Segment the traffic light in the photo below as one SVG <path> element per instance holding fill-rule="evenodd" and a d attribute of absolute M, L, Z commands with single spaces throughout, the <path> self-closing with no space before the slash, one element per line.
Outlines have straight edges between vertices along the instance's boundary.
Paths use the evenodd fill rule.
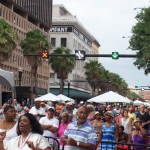
<path fill-rule="evenodd" d="M 115 59 L 119 59 L 119 53 L 117 52 L 112 52 L 112 58 Z"/>
<path fill-rule="evenodd" d="M 48 57 L 48 52 L 47 51 L 43 51 L 41 54 L 41 56 L 42 58 L 47 59 Z"/>

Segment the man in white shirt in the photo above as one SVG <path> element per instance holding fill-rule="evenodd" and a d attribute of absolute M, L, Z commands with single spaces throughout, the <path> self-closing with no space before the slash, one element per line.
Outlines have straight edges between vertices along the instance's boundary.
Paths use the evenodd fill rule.
<path fill-rule="evenodd" d="M 52 137 L 57 138 L 57 133 L 59 126 L 59 121 L 58 119 L 54 117 L 55 110 L 54 107 L 50 106 L 47 111 L 47 116 L 41 118 L 39 121 L 44 132 L 43 131 L 43 136 Z"/>
<path fill-rule="evenodd" d="M 40 101 L 36 101 L 35 103 L 35 107 L 34 105 L 30 110 L 29 113 L 34 114 L 32 115 L 36 116 L 37 120 L 38 120 L 42 117 L 46 115 L 46 114 L 45 110 L 41 107 L 40 106 L 41 101 L 40 103 Z"/>

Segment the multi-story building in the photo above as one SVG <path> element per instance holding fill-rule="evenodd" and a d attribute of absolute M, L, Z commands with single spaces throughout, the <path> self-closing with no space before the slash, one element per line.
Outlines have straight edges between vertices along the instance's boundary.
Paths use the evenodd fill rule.
<path fill-rule="evenodd" d="M 70 49 L 72 54 L 75 53 L 75 50 L 83 50 L 88 54 L 98 54 L 98 50 L 100 46 L 100 45 L 97 40 L 92 36 L 78 20 L 75 16 L 74 16 L 62 5 L 54 5 L 53 7 L 52 20 L 52 27 L 50 31 L 51 37 L 51 43 L 53 47 L 53 49 L 55 49 L 62 46 Z M 64 94 L 76 99 L 87 99 L 91 97 L 91 90 L 89 85 L 88 82 L 84 82 L 82 81 L 86 81 L 85 76 L 85 72 L 84 68 L 85 62 L 87 62 L 92 59 L 93 60 L 98 60 L 98 58 L 94 57 L 96 58 L 88 58 L 87 57 L 85 61 L 76 61 L 76 64 L 74 69 L 71 74 L 70 72 L 68 79 L 65 83 L 64 90 Z M 56 75 L 55 74 L 51 72 L 50 79 L 50 92 L 54 93 L 55 94 L 59 94 L 59 89 L 58 91 L 59 86 L 59 82 Z M 67 88 L 68 83 L 66 82 L 70 82 L 70 88 L 68 92 L 68 86 Z"/>
<path fill-rule="evenodd" d="M 0 0 L 0 19 L 4 19 L 7 23 L 11 25 L 16 32 L 18 33 L 19 39 L 18 45 L 17 47 L 13 52 L 10 58 L 6 61 L 1 64 L 0 65 L 0 102 L 5 101 L 10 97 L 16 96 L 20 98 L 28 98 L 30 93 L 31 81 L 31 67 L 28 63 L 26 58 L 23 56 L 23 52 L 19 45 L 20 41 L 24 39 L 26 35 L 27 32 L 32 30 L 33 29 L 37 28 L 44 32 L 49 38 L 49 33 L 48 33 L 51 26 L 52 18 L 52 0 Z M 41 95 L 46 94 L 49 89 L 49 79 L 50 69 L 47 61 L 45 59 L 42 63 L 42 65 L 38 67 L 37 75 L 38 81 L 38 95 Z M 19 84 L 21 81 L 21 85 Z"/>

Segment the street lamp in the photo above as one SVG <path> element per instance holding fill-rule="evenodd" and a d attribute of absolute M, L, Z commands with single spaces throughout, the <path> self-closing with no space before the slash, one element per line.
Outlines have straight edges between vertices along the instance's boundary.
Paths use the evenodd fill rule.
<path fill-rule="evenodd" d="M 19 87 L 21 87 L 21 82 L 22 78 L 23 68 L 19 67 L 18 70 L 19 83 Z"/>

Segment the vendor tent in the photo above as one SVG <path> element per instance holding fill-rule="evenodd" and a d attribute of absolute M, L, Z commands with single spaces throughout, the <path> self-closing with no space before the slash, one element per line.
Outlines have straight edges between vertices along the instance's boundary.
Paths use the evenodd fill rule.
<path fill-rule="evenodd" d="M 63 101 L 64 102 L 69 101 L 74 103 L 74 100 L 62 94 L 60 94 L 56 97 L 60 100 L 57 101 Z"/>
<path fill-rule="evenodd" d="M 118 102 L 129 103 L 132 101 L 127 98 L 120 95 L 119 94 L 112 91 L 109 91 L 109 92 L 99 95 L 88 100 L 88 102 L 104 103 L 107 102 Z"/>
<path fill-rule="evenodd" d="M 42 96 L 35 99 L 35 101 L 56 101 L 60 99 L 55 95 L 51 93 L 49 93 L 47 94 Z"/>
<path fill-rule="evenodd" d="M 137 100 L 133 102 L 133 105 L 138 105 L 145 104 L 141 101 Z"/>

